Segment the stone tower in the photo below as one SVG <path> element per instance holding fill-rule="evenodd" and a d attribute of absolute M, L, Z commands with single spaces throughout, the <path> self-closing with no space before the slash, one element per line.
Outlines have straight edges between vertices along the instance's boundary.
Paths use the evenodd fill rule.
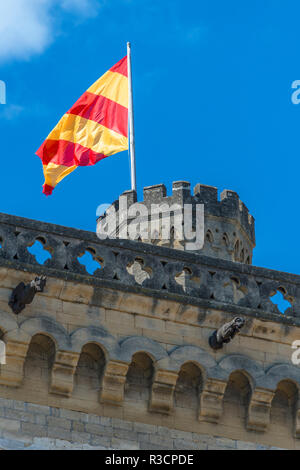
<path fill-rule="evenodd" d="M 100 239 L 93 233 L 0 213 L 0 339 L 6 355 L 0 366 L 0 448 L 52 449 L 56 448 L 181 450 L 210 449 L 262 449 L 277 448 L 300 449 L 300 367 L 291 361 L 293 341 L 300 339 L 300 276 L 252 266 L 252 250 L 255 244 L 253 219 L 234 191 L 224 191 L 218 201 L 216 188 L 197 184 L 192 197 L 188 182 L 176 182 L 171 196 L 167 196 L 163 184 L 144 189 L 144 203 L 177 202 L 180 211 L 184 204 L 204 204 L 204 246 L 198 251 L 186 250 L 186 240 L 154 240 Z M 238 335 L 219 349 L 212 349 L 208 340 L 214 332 L 238 315 L 246 321 Z M 36 278 L 46 276 L 46 285 L 16 314 L 10 301 Z M 283 313 L 272 300 L 278 291 L 290 305 Z M 92 271 L 82 262 L 84 253 L 90 254 L 99 267 Z M 38 244 L 49 257 L 44 263 L 33 251 Z M 126 192 L 130 206 L 136 201 L 135 193 Z"/>
<path fill-rule="evenodd" d="M 250 214 L 246 206 L 235 191 L 223 190 L 218 201 L 218 191 L 216 187 L 198 184 L 194 188 L 193 195 L 191 195 L 190 183 L 183 181 L 173 182 L 172 194 L 167 196 L 165 185 L 161 184 L 143 188 L 143 201 L 139 202 L 149 210 L 147 219 L 149 223 L 146 237 L 140 237 L 140 241 L 166 247 L 185 250 L 187 241 L 183 238 L 179 240 L 174 233 L 174 217 L 179 215 L 184 224 L 183 214 L 185 205 L 190 205 L 192 212 L 192 226 L 195 227 L 196 205 L 204 205 L 204 245 L 201 249 L 191 250 L 205 255 L 228 260 L 251 264 L 252 260 L 252 253 L 255 243 L 254 219 Z M 118 236 L 122 228 L 122 213 L 127 212 L 128 226 L 130 222 L 130 210 L 137 202 L 136 191 L 126 191 L 112 205 L 116 212 L 118 223 L 116 233 L 109 234 Z M 163 240 L 161 226 L 165 218 L 169 219 L 171 215 L 171 237 Z M 162 209 L 164 205 L 171 210 L 155 214 L 151 213 L 151 208 L 157 205 Z M 105 215 L 98 219 L 98 224 L 104 223 Z M 158 225 L 153 224 L 152 229 L 150 222 L 157 219 Z M 141 214 L 141 222 L 145 219 Z"/>

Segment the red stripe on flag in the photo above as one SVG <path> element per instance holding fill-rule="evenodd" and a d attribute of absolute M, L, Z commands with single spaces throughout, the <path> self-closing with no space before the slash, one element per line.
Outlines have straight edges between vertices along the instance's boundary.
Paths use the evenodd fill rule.
<path fill-rule="evenodd" d="M 77 115 L 96 122 L 128 138 L 128 109 L 125 107 L 107 98 L 86 91 L 77 101 L 67 113 Z"/>
<path fill-rule="evenodd" d="M 127 77 L 128 77 L 127 60 L 127 55 L 123 58 L 110 69 L 110 71 L 119 73 Z"/>
<path fill-rule="evenodd" d="M 45 184 L 43 186 L 43 193 L 47 196 L 51 195 L 54 188 L 52 186 Z"/>
<path fill-rule="evenodd" d="M 63 165 L 68 167 L 73 166 L 90 166 L 107 157 L 106 155 L 97 153 L 79 144 L 63 140 L 55 140 L 47 139 L 38 150 L 36 153 L 41 158 L 43 165 L 47 165 L 49 162 L 57 165 Z"/>

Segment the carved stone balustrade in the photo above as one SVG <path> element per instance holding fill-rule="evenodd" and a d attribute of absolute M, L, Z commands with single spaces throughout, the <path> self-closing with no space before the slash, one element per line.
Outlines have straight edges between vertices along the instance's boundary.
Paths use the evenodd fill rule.
<path fill-rule="evenodd" d="M 76 281 L 91 285 L 117 288 L 128 292 L 141 292 L 145 295 L 174 299 L 181 299 L 205 308 L 219 308 L 230 313 L 247 315 L 289 323 L 298 324 L 300 316 L 300 276 L 214 258 L 192 253 L 126 240 L 111 239 L 101 240 L 93 233 L 22 218 L 0 213 L 0 266 L 14 268 L 38 274 Z M 38 240 L 51 257 L 42 264 L 37 263 L 36 257 L 27 250 Z M 85 266 L 79 262 L 81 257 L 87 251 L 100 266 L 92 275 L 87 272 Z M 283 296 L 290 304 L 283 316 L 271 297 L 277 292 L 281 292 Z"/>

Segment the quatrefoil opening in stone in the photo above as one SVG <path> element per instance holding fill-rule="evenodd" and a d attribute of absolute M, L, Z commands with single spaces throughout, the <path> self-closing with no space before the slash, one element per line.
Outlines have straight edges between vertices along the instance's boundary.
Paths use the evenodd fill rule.
<path fill-rule="evenodd" d="M 49 251 L 46 247 L 46 240 L 42 237 L 37 237 L 32 244 L 27 247 L 27 249 L 31 255 L 33 255 L 37 263 L 41 265 L 44 265 L 47 260 L 51 259 L 51 255 Z"/>
<path fill-rule="evenodd" d="M 128 264 L 126 269 L 130 275 L 134 276 L 135 280 L 138 284 L 142 285 L 143 283 L 146 279 L 150 279 L 152 275 L 152 269 L 144 266 L 144 260 L 141 258 L 137 258 L 134 260 L 135 261 Z"/>
<path fill-rule="evenodd" d="M 84 267 L 88 273 L 89 274 L 93 275 L 98 269 L 102 269 L 104 264 L 104 260 L 101 258 L 96 256 L 96 252 L 95 250 L 91 248 L 87 248 L 84 253 L 78 256 L 78 260 L 80 265 Z"/>

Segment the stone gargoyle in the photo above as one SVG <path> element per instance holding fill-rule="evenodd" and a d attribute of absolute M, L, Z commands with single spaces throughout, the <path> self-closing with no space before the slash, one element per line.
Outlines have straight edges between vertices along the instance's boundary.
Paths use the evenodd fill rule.
<path fill-rule="evenodd" d="M 25 308 L 26 304 L 30 304 L 33 300 L 36 293 L 39 292 L 43 292 L 44 288 L 46 284 L 46 276 L 40 276 L 42 277 L 37 277 L 28 284 L 26 286 L 24 282 L 19 283 L 12 293 L 8 304 L 11 308 L 15 314 L 18 314 Z"/>
<path fill-rule="evenodd" d="M 232 321 L 224 324 L 209 337 L 209 342 L 210 346 L 214 349 L 221 349 L 224 343 L 229 343 L 240 330 L 244 326 L 245 322 L 244 318 L 239 317 L 235 317 Z"/>

